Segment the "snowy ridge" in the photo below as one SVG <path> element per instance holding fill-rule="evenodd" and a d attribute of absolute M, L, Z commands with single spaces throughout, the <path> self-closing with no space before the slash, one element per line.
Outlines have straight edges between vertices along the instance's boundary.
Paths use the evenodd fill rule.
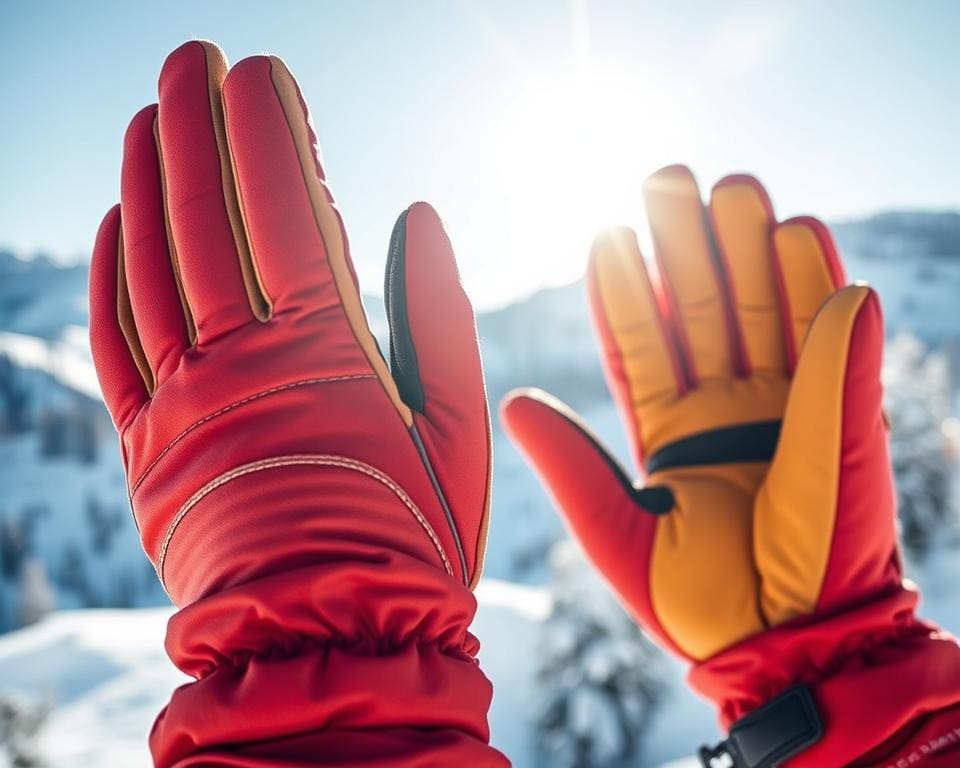
<path fill-rule="evenodd" d="M 36 370 L 46 374 L 66 388 L 73 389 L 95 401 L 100 401 L 100 390 L 95 371 L 89 352 L 86 328 L 72 325 L 63 327 L 60 338 L 51 340 L 20 333 L 0 332 L 0 356 L 5 357 L 20 368 Z"/>

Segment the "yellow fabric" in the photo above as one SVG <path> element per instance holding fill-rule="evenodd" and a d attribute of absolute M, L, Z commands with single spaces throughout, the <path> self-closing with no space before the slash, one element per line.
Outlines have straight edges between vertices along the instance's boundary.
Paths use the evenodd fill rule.
<path fill-rule="evenodd" d="M 819 241 L 810 227 L 802 223 L 789 223 L 777 227 L 774 236 L 776 255 L 783 278 L 795 347 L 799 353 L 814 316 L 820 308 L 824 296 L 829 294 L 834 287 L 824 254 Z"/>
<path fill-rule="evenodd" d="M 649 279 L 634 232 L 626 229 L 617 229 L 603 234 L 594 244 L 591 261 L 591 267 L 601 299 L 605 323 L 615 341 L 629 384 L 631 400 L 637 410 L 654 398 L 676 397 L 677 383 L 672 360 L 670 341 L 665 337 Z"/>
<path fill-rule="evenodd" d="M 653 607 L 663 627 L 685 653 L 696 659 L 704 659 L 733 643 L 764 628 L 757 599 L 758 583 L 751 550 L 752 503 L 755 490 L 765 471 L 765 466 L 757 463 L 663 470 L 648 479 L 650 484 L 665 484 L 674 489 L 676 508 L 660 519 L 655 535 L 650 572 L 650 588 Z"/>
<path fill-rule="evenodd" d="M 721 254 L 736 254 L 735 258 L 723 258 L 735 300 L 734 307 L 749 366 L 753 369 L 781 373 L 785 370 L 786 357 L 781 329 L 781 318 L 771 254 L 771 216 L 757 189 L 751 183 L 735 183 L 717 186 L 712 196 L 711 207 L 717 242 Z"/>
<path fill-rule="evenodd" d="M 650 225 L 658 257 L 677 302 L 682 328 L 688 344 L 696 377 L 703 379 L 729 377 L 732 368 L 723 299 L 705 228 L 705 213 L 696 183 L 687 169 L 667 168 L 650 177 L 643 188 Z"/>
<path fill-rule="evenodd" d="M 346 247 L 339 219 L 333 207 L 331 196 L 316 171 L 314 149 L 310 140 L 296 82 L 284 63 L 278 57 L 271 57 L 271 76 L 293 136 L 310 199 L 344 311 L 358 342 L 404 422 L 409 428 L 413 423 L 412 412 L 404 402 L 381 354 L 375 338 L 369 328 L 359 293 L 347 263 Z"/>
<path fill-rule="evenodd" d="M 834 526 L 840 465 L 843 390 L 851 333 L 858 311 L 869 294 L 865 286 L 851 286 L 838 293 L 821 311 L 806 340 L 792 385 L 777 451 L 757 498 L 755 533 L 755 557 L 762 579 L 761 605 L 767 620 L 774 625 L 810 612 L 816 605 L 825 573 Z"/>
<path fill-rule="evenodd" d="M 681 398 L 650 402 L 640 409 L 640 420 L 646 455 L 651 455 L 666 444 L 692 434 L 742 423 L 778 419 L 782 415 L 787 393 L 788 381 L 785 377 L 758 374 L 748 378 L 732 378 L 704 382 Z"/>

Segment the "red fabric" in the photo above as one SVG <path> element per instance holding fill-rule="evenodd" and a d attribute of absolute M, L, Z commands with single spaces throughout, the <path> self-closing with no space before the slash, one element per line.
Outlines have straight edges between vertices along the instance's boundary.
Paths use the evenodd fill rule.
<path fill-rule="evenodd" d="M 485 717 L 493 691 L 474 661 L 479 643 L 465 631 L 477 608 L 472 594 L 462 586 L 452 590 L 448 576 L 411 558 L 371 547 L 357 553 L 356 558 L 289 570 L 220 593 L 189 606 L 171 619 L 166 648 L 174 663 L 200 681 L 178 689 L 152 730 L 151 745 L 157 765 L 323 765 L 327 766 L 454 765 L 503 766 L 507 762 L 486 745 L 489 737 Z"/>
<path fill-rule="evenodd" d="M 122 224 L 125 255 L 125 274 L 133 310 L 136 316 L 144 319 L 138 325 L 139 337 L 148 358 L 156 361 L 157 376 L 164 379 L 172 372 L 189 343 L 187 325 L 170 263 L 168 252 L 166 222 L 155 133 L 157 108 L 155 104 L 141 110 L 132 120 L 124 138 L 124 173 L 121 179 L 121 199 L 138 200 L 137 204 L 124 208 Z"/>
<path fill-rule="evenodd" d="M 954 638 L 913 616 L 918 597 L 916 591 L 904 587 L 887 596 L 838 615 L 812 622 L 808 619 L 781 626 L 752 637 L 691 668 L 688 678 L 691 686 L 718 705 L 724 728 L 797 683 L 810 684 L 826 731 L 823 740 L 784 765 L 794 768 L 819 768 L 846 765 L 877 744 L 893 738 L 919 717 L 927 717 L 960 702 L 960 651 Z M 954 722 L 957 713 L 951 710 L 943 722 Z M 906 745 L 920 743 L 910 736 Z"/>
<path fill-rule="evenodd" d="M 170 55 L 161 75 L 159 105 L 134 117 L 125 142 L 121 208 L 110 211 L 98 235 L 91 271 L 91 345 L 104 396 L 120 435 L 132 504 L 145 551 L 179 612 L 170 622 L 166 647 L 174 663 L 198 680 L 177 690 L 156 723 L 149 742 L 157 766 L 505 766 L 508 761 L 489 746 L 486 713 L 493 693 L 475 659 L 479 643 L 467 632 L 477 605 L 467 586 L 480 575 L 490 462 L 488 420 L 472 309 L 458 282 L 452 251 L 436 212 L 423 203 L 407 211 L 406 285 L 413 348 L 418 351 L 426 406 L 413 419 L 427 449 L 423 456 L 390 381 L 343 306 L 345 286 L 337 284 L 272 77 L 280 60 L 255 57 L 232 70 L 223 89 L 232 167 L 223 168 L 215 119 L 222 60 L 212 44 L 188 43 Z M 238 259 L 249 246 L 271 311 L 270 319 L 256 320 Z M 243 232 L 232 228 L 225 177 L 243 203 Z M 156 384 L 149 391 L 134 361 L 138 336 Z M 176 280 L 177 268 L 198 336 L 191 346 Z M 129 276 L 133 325 L 125 315 L 120 269 Z M 152 136 L 154 111 L 159 122 L 159 152 Z M 469 555 L 466 572 L 457 554 L 461 548 Z M 121 225 L 133 242 L 121 244 Z"/>
<path fill-rule="evenodd" d="M 423 414 L 415 413 L 414 419 L 426 451 L 436 469 L 441 486 L 448 490 L 447 500 L 451 508 L 457 510 L 457 523 L 462 541 L 477 541 L 477 547 L 465 549 L 468 572 L 476 573 L 482 554 L 477 548 L 485 543 L 485 522 L 492 478 L 492 451 L 487 451 L 483 460 L 476 460 L 467 447 L 482 445 L 490 441 L 490 421 L 474 317 L 462 287 L 449 240 L 436 225 L 437 215 L 429 205 L 420 202 L 409 209 L 406 221 L 406 249 L 419 255 L 417 259 L 408 259 L 405 264 L 407 307 L 411 335 L 418 340 L 416 352 L 425 401 Z"/>
<path fill-rule="evenodd" d="M 828 563 L 815 613 L 832 613 L 897 589 L 903 578 L 897 543 L 896 524 L 896 498 L 888 446 L 888 437 L 882 414 L 883 393 L 880 378 L 884 339 L 883 320 L 878 296 L 872 291 L 855 319 L 848 354 L 843 394 L 839 482 L 837 492 L 835 521 Z"/>
<path fill-rule="evenodd" d="M 253 314 L 244 285 L 235 236 L 231 225 L 222 185 L 223 171 L 213 118 L 210 78 L 211 68 L 204 45 L 191 41 L 183 45 L 166 59 L 159 78 L 158 128 L 165 183 L 164 187 L 170 228 L 181 279 L 201 343 L 215 338 L 253 320 Z M 140 198 L 121 200 L 128 208 L 140 208 Z M 128 176 L 141 161 L 136 158 L 121 174 Z"/>
<path fill-rule="evenodd" d="M 850 764 L 850 768 L 905 768 L 910 765 L 919 768 L 955 768 L 960 762 L 960 705 L 943 711 L 918 718 L 893 737 L 873 751 Z"/>

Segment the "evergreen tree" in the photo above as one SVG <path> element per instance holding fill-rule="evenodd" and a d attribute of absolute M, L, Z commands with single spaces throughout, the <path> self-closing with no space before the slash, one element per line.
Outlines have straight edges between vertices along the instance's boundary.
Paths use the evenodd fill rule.
<path fill-rule="evenodd" d="M 543 629 L 540 669 L 537 673 L 544 696 L 537 724 L 544 765 L 553 768 L 615 768 L 637 764 L 640 742 L 661 691 L 660 652 L 642 633 L 634 620 L 627 615 L 571 541 L 557 543 L 551 554 L 553 606 Z"/>
<path fill-rule="evenodd" d="M 53 590 L 47 578 L 46 572 L 42 563 L 39 559 L 31 558 L 24 563 L 20 577 L 19 590 L 19 605 L 21 626 L 28 626 L 39 621 L 55 608 L 55 599 Z"/>
<path fill-rule="evenodd" d="M 952 488 L 955 460 L 948 448 L 944 430 L 949 420 L 951 404 L 951 384 L 948 361 L 942 352 L 928 352 L 917 338 L 902 333 L 889 341 L 886 347 L 884 369 L 885 407 L 890 426 L 891 454 L 898 495 L 899 516 L 904 544 L 911 556 L 920 559 L 935 541 L 955 541 L 957 521 L 952 496 Z"/>
<path fill-rule="evenodd" d="M 36 742 L 36 737 L 48 714 L 48 708 L 43 706 L 29 706 L 9 695 L 0 694 L 0 763 L 6 758 L 5 764 L 15 768 L 44 768 L 47 764 L 40 756 Z"/>

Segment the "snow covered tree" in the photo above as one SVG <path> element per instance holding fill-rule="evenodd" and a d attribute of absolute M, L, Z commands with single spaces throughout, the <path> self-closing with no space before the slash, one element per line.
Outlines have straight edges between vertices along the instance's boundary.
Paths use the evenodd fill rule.
<path fill-rule="evenodd" d="M 953 476 L 956 459 L 951 454 L 944 430 L 949 423 L 952 390 L 948 362 L 944 353 L 926 350 L 922 342 L 909 334 L 901 334 L 888 341 L 884 365 L 885 407 L 890 422 L 892 462 L 896 481 L 903 541 L 909 553 L 920 559 L 935 541 L 954 541 L 957 531 L 957 520 L 952 497 Z"/>
<path fill-rule="evenodd" d="M 88 494 L 85 503 L 85 513 L 89 531 L 92 549 L 97 555 L 106 555 L 110 550 L 115 534 L 122 529 L 124 511 L 115 509 L 109 509 L 95 491 Z"/>
<path fill-rule="evenodd" d="M 53 590 L 48 580 L 43 564 L 39 559 L 31 558 L 24 563 L 20 577 L 19 588 L 19 606 L 21 626 L 27 626 L 38 622 L 55 607 L 55 599 Z"/>
<path fill-rule="evenodd" d="M 100 607 L 101 603 L 95 591 L 88 571 L 87 564 L 82 552 L 75 542 L 71 541 L 67 544 L 62 553 L 60 563 L 55 575 L 56 581 L 62 591 L 73 594 L 79 602 L 82 607 Z"/>
<path fill-rule="evenodd" d="M 13 581 L 19 573 L 23 562 L 28 552 L 27 540 L 21 524 L 5 517 L 0 517 L 0 574 L 6 581 Z"/>
<path fill-rule="evenodd" d="M 36 743 L 36 737 L 46 719 L 48 708 L 44 706 L 29 706 L 9 695 L 0 694 L 0 765 L 9 766 L 13 768 L 42 768 L 47 764 L 40 756 Z"/>
<path fill-rule="evenodd" d="M 31 416 L 30 409 L 30 391 L 19 378 L 17 368 L 6 355 L 0 354 L 0 433 L 16 434 L 21 433 L 29 429 Z"/>
<path fill-rule="evenodd" d="M 553 606 L 550 615 L 544 624 L 538 677 L 543 695 L 537 726 L 544 765 L 553 768 L 617 768 L 634 764 L 639 755 L 640 741 L 662 689 L 660 653 L 640 631 L 570 540 L 556 544 L 551 553 Z"/>
<path fill-rule="evenodd" d="M 68 425 L 65 416 L 58 410 L 48 408 L 42 412 L 39 425 L 40 438 L 39 445 L 41 456 L 45 459 L 59 458 L 66 455 L 69 447 Z"/>

